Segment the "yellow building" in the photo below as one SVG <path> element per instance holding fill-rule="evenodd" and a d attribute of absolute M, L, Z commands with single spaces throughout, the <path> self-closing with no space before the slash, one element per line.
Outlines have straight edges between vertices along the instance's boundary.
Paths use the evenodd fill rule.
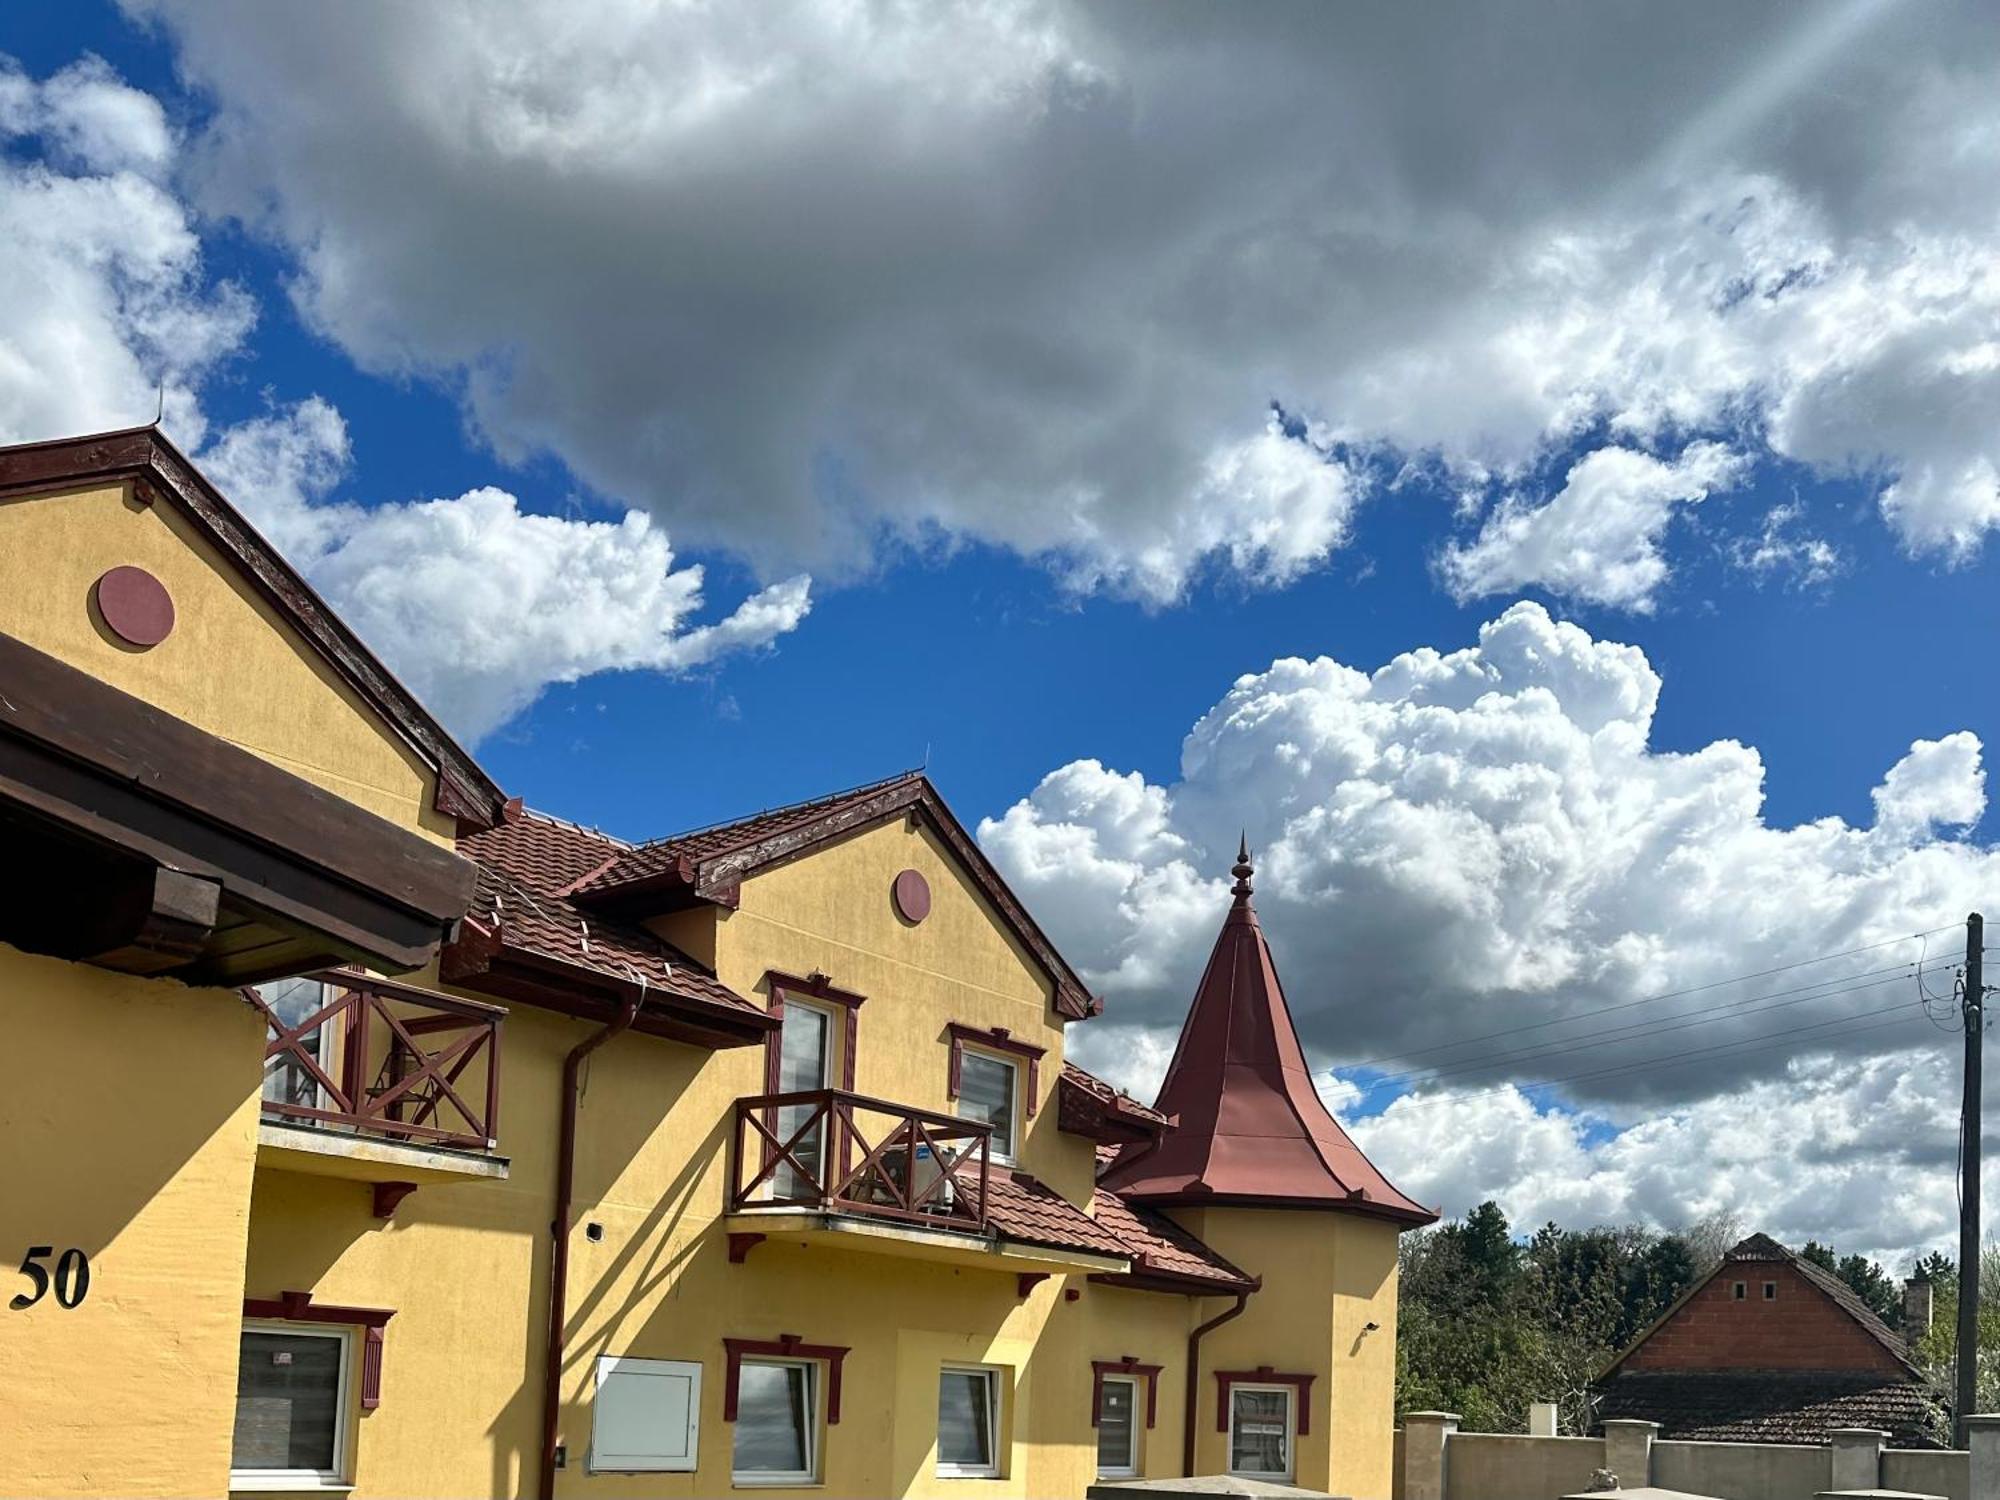
<path fill-rule="evenodd" d="M 20 1271 L 0 1320 L 0 1495 L 708 1496 L 755 1488 L 851 1495 L 1078 1496 L 1097 1479 L 1237 1471 L 1365 1498 L 1389 1495 L 1397 1232 L 1431 1217 L 1374 1174 L 1315 1098 L 1250 901 L 1248 860 L 1157 1109 L 1145 1108 L 1064 1060 L 1066 1032 L 1098 1007 L 921 774 L 649 844 L 630 844 L 512 804 L 179 453 L 151 430 L 0 450 L 0 828 L 11 876 L 0 922 L 0 1256 Z"/>

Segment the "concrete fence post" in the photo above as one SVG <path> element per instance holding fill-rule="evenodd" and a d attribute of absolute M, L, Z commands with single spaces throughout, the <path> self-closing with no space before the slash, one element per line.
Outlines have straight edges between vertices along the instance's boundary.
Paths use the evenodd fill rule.
<path fill-rule="evenodd" d="M 1880 1456 L 1888 1434 L 1878 1429 L 1852 1427 L 1830 1429 L 1829 1436 L 1832 1450 L 1830 1488 L 1835 1491 L 1873 1490 L 1880 1487 Z"/>
<path fill-rule="evenodd" d="M 1552 1437 L 1558 1434 L 1558 1403 L 1538 1401 L 1529 1405 L 1528 1435 L 1536 1437 Z"/>
<path fill-rule="evenodd" d="M 2000 1500 L 2000 1414 L 1976 1414 L 1963 1418 L 1970 1458 L 1970 1500 Z"/>
<path fill-rule="evenodd" d="M 1631 1489 L 1649 1486 L 1651 1482 L 1651 1449 L 1660 1424 L 1652 1421 L 1636 1419 L 1606 1419 L 1602 1424 L 1605 1442 L 1605 1467 L 1616 1475 L 1621 1488 Z"/>
<path fill-rule="evenodd" d="M 1403 1420 L 1404 1442 L 1403 1500 L 1446 1500 L 1446 1451 L 1449 1438 L 1456 1430 L 1461 1419 L 1457 1414 L 1438 1411 L 1406 1413 Z"/>

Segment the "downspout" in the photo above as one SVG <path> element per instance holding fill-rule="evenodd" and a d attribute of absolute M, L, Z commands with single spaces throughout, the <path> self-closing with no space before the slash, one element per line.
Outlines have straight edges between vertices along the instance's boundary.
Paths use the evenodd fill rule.
<path fill-rule="evenodd" d="M 1192 1330 L 1188 1342 L 1183 1441 L 1183 1477 L 1195 1478 L 1196 1435 L 1200 1394 L 1200 1343 L 1207 1333 L 1241 1315 L 1245 1310 L 1250 1292 L 1236 1292 L 1234 1305 Z"/>
<path fill-rule="evenodd" d="M 563 1070 L 557 1172 L 550 1266 L 549 1310 L 543 1390 L 539 1496 L 544 1500 L 554 1500 L 560 1385 L 565 1352 L 566 1290 L 573 1193 L 580 1067 L 590 1054 L 630 1028 L 635 1022 L 644 992 L 643 986 L 623 1002 L 617 1017 L 573 1047 L 566 1057 Z"/>

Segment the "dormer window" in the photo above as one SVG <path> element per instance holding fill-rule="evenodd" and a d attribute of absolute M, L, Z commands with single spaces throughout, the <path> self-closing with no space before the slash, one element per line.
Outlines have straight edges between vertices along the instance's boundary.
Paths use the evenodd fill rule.
<path fill-rule="evenodd" d="M 1018 1097 L 1018 1070 L 1014 1062 L 967 1047 L 959 1062 L 957 1116 L 992 1125 L 990 1151 L 993 1159 L 1012 1163 L 1016 1153 L 1016 1101 Z"/>

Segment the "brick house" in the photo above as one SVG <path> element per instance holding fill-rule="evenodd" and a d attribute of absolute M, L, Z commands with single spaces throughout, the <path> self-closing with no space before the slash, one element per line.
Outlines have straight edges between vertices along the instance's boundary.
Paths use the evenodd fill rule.
<path fill-rule="evenodd" d="M 1761 1233 L 1744 1239 L 1600 1374 L 1594 1388 L 1597 1419 L 1640 1418 L 1661 1423 L 1661 1438 L 1770 1443 L 1824 1443 L 1835 1427 L 1868 1427 L 1887 1431 L 1894 1447 L 1942 1447 L 1949 1428 L 1945 1409 L 1913 1360 L 1908 1344 L 1834 1275 Z M 1928 1321 L 1928 1299 L 1912 1298 L 1912 1312 Z"/>

